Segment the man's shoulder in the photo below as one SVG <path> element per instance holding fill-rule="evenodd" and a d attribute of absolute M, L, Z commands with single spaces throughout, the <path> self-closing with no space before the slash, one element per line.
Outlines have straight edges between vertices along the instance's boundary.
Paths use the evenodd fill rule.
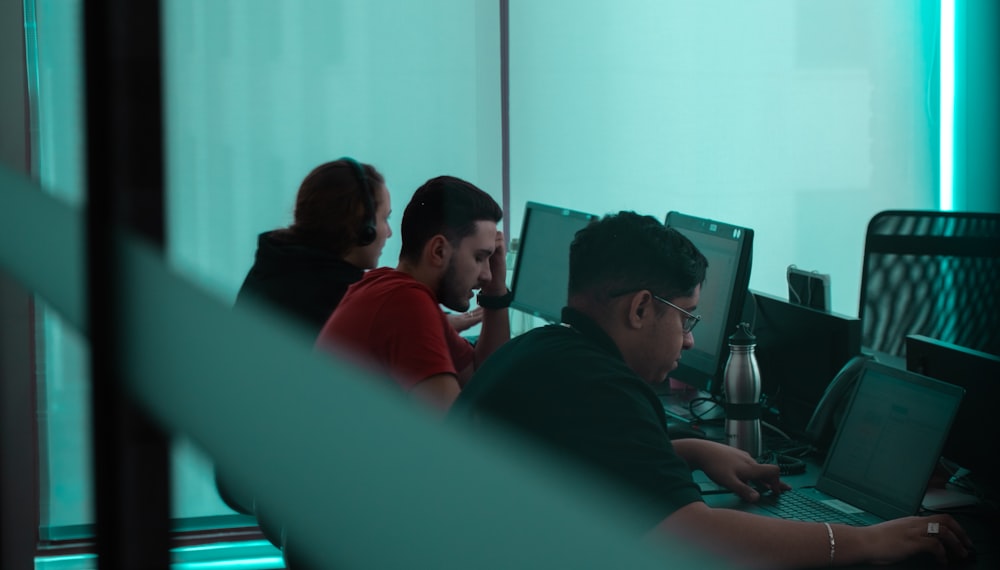
<path fill-rule="evenodd" d="M 403 303 L 408 302 L 420 302 L 426 300 L 434 302 L 433 292 L 426 286 L 407 274 L 391 268 L 370 269 L 360 281 L 352 286 L 349 295 L 352 299 L 345 298 L 345 302 L 358 302 L 362 299 L 366 304 L 375 299 L 386 301 L 392 300 Z"/>
<path fill-rule="evenodd" d="M 503 383 L 513 385 L 524 383 L 537 387 L 541 385 L 556 386 L 580 386 L 594 382 L 598 383 L 634 374 L 622 361 L 613 357 L 573 329 L 557 325 L 547 325 L 524 333 L 512 339 L 499 348 L 489 360 L 477 372 L 477 376 L 486 377 L 500 376 Z"/>
<path fill-rule="evenodd" d="M 553 360 L 560 361 L 586 368 L 600 362 L 602 366 L 609 366 L 616 367 L 625 365 L 621 359 L 617 358 L 591 339 L 571 327 L 563 325 L 549 325 L 529 331 L 519 338 L 525 350 L 536 351 L 549 354 Z"/>

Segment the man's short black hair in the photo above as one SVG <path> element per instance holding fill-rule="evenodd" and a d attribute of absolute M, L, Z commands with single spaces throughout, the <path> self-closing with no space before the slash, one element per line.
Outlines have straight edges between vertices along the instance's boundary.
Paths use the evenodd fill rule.
<path fill-rule="evenodd" d="M 644 289 L 668 299 L 692 295 L 696 286 L 704 282 L 708 261 L 691 241 L 675 229 L 667 227 L 655 218 L 625 211 L 615 214 L 608 215 L 578 231 L 570 247 L 569 295 L 590 295 L 597 299 L 607 299 L 615 295 Z"/>
<path fill-rule="evenodd" d="M 425 244 L 435 235 L 444 235 L 452 245 L 457 245 L 461 239 L 474 233 L 476 222 L 483 221 L 499 222 L 502 218 L 502 209 L 491 196 L 471 183 L 452 176 L 440 176 L 429 180 L 417 189 L 404 211 L 400 230 L 402 242 L 400 259 L 418 260 Z"/>

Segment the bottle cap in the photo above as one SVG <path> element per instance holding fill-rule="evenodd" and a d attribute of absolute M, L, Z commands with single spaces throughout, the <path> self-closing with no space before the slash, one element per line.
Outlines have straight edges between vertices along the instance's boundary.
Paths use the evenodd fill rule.
<path fill-rule="evenodd" d="M 729 336 L 729 344 L 732 346 L 746 346 L 755 345 L 756 341 L 756 337 L 750 332 L 748 323 L 742 322 L 737 325 L 737 331 L 733 334 Z"/>

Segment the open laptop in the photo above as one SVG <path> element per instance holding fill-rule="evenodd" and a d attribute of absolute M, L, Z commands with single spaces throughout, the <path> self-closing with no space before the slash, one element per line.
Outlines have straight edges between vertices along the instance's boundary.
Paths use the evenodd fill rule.
<path fill-rule="evenodd" d="M 757 503 L 739 505 L 739 509 L 764 515 L 799 520 L 838 522 L 859 526 L 874 524 L 885 520 L 916 514 L 964 393 L 963 388 L 870 360 L 865 364 L 815 486 L 790 491 L 774 497 L 765 496 Z"/>

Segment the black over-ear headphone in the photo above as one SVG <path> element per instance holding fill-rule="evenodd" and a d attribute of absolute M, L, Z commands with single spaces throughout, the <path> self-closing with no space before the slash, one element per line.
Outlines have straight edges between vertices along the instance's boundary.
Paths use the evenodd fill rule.
<path fill-rule="evenodd" d="M 364 209 L 364 218 L 358 232 L 357 246 L 366 246 L 374 242 L 377 235 L 377 231 L 375 217 L 375 208 L 374 201 L 367 174 L 361 164 L 354 159 L 346 156 L 339 159 L 348 163 L 355 172 L 358 181 Z"/>

